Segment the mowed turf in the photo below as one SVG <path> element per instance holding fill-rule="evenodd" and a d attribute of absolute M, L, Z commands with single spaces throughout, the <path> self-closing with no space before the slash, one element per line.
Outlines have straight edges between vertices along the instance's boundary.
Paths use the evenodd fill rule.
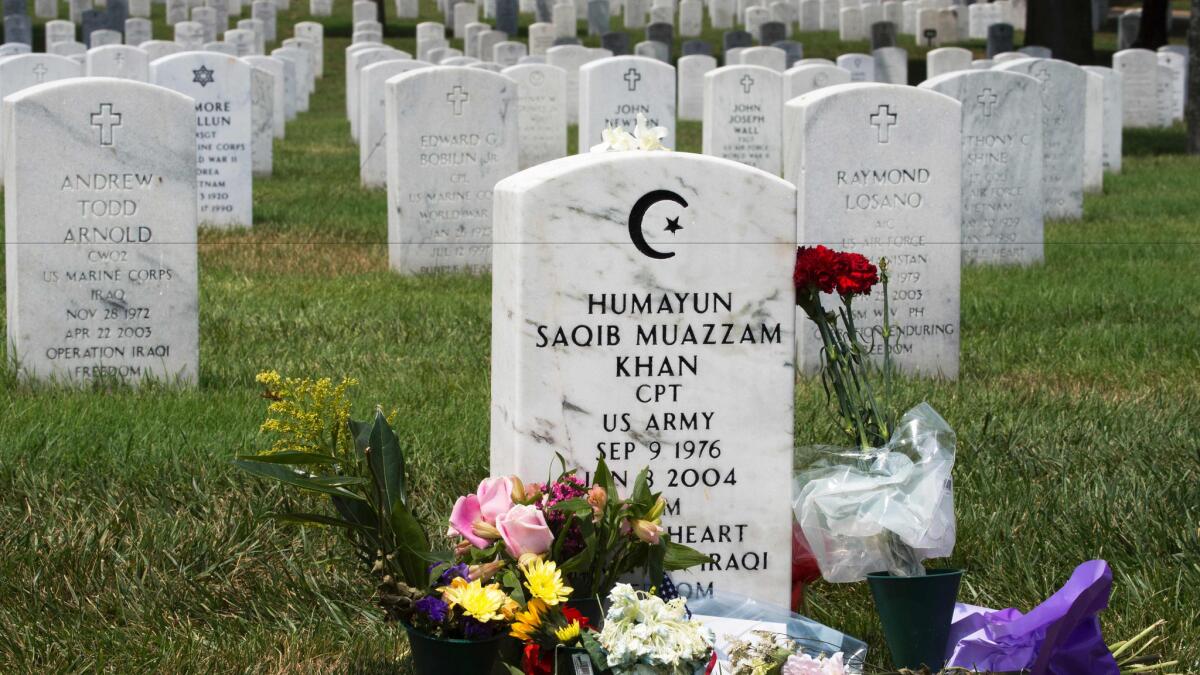
<path fill-rule="evenodd" d="M 69 391 L 24 385 L 8 369 L 0 373 L 0 672 L 404 672 L 406 647 L 400 630 L 381 623 L 371 600 L 372 585 L 330 533 L 272 524 L 259 516 L 293 505 L 294 496 L 233 471 L 230 458 L 265 446 L 256 429 L 265 409 L 253 375 L 270 367 L 289 375 L 354 376 L 359 417 L 377 403 L 400 411 L 395 423 L 408 452 L 415 504 L 430 530 L 439 532 L 455 496 L 471 489 L 488 471 L 490 284 L 486 277 L 402 278 L 386 271 L 385 195 L 358 188 L 357 157 L 343 114 L 343 54 L 349 27 L 348 2 L 329 23 L 325 74 L 311 105 L 276 146 L 275 177 L 255 182 L 256 228 L 247 232 L 204 232 L 201 238 L 201 374 L 196 391 L 106 389 Z M 960 599 L 976 604 L 1028 608 L 1057 589 L 1078 562 L 1101 556 L 1113 565 L 1116 589 L 1102 623 L 1109 640 L 1126 639 L 1161 618 L 1169 621 L 1157 651 L 1182 660 L 1175 672 L 1200 669 L 1200 189 L 1200 161 L 1179 154 L 1184 134 L 1178 129 L 1126 133 L 1125 172 L 1107 179 L 1105 196 L 1088 196 L 1082 222 L 1047 224 L 1046 263 L 1029 269 L 966 268 L 962 288 L 962 379 L 956 383 L 904 382 L 900 400 L 932 403 L 960 433 L 955 480 L 959 543 L 951 563 L 968 569 Z M 809 614 L 871 642 L 873 664 L 886 667 L 886 652 L 866 586 L 817 584 L 809 590 Z M 801 379 L 797 397 L 797 459 L 804 462 L 806 444 L 836 440 L 819 384 Z M 802 35 L 809 55 L 832 56 L 843 50 L 827 35 Z M 699 124 L 680 125 L 680 149 L 699 150 Z M 303 17 L 295 0 L 280 32 Z M 412 50 L 410 21 L 395 44 Z"/>

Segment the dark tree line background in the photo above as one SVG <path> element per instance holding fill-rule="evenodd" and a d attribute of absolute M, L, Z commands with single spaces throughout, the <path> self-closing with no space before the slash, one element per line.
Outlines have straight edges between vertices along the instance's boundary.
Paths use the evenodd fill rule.
<path fill-rule="evenodd" d="M 1025 44 L 1044 46 L 1050 48 L 1054 57 L 1083 65 L 1097 63 L 1093 43 L 1092 14 L 1092 0 L 1027 0 Z M 1187 42 L 1189 49 L 1185 119 L 1187 126 L 1187 152 L 1200 155 L 1200 0 L 1191 0 L 1190 16 L 1187 27 Z M 1167 44 L 1169 39 L 1167 13 L 1171 11 L 1170 0 L 1142 0 L 1142 17 L 1134 47 L 1155 50 Z"/>

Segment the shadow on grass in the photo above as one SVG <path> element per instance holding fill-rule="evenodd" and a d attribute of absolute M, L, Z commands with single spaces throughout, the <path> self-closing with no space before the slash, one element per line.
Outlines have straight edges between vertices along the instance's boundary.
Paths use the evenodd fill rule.
<path fill-rule="evenodd" d="M 1124 130 L 1122 153 L 1124 157 L 1139 157 L 1186 154 L 1186 134 L 1183 126 L 1178 124 L 1169 128 L 1153 129 L 1136 129 L 1128 128 Z"/>

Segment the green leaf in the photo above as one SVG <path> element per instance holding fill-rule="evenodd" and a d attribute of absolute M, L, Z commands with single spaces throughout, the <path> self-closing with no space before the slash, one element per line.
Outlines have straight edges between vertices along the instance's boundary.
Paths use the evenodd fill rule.
<path fill-rule="evenodd" d="M 408 584 L 418 588 L 422 588 L 426 577 L 426 566 L 425 557 L 430 551 L 428 540 L 422 527 L 406 506 L 398 500 L 391 505 L 390 524 L 397 547 L 396 554 Z"/>
<path fill-rule="evenodd" d="M 509 590 L 509 595 L 516 601 L 522 605 L 527 604 L 527 599 L 525 591 L 515 570 L 509 568 L 502 573 L 500 579 L 503 586 Z"/>
<path fill-rule="evenodd" d="M 377 410 L 369 438 L 368 464 L 375 483 L 378 496 L 377 503 L 389 507 L 397 502 L 407 505 L 405 466 L 404 457 L 397 438 L 381 412 Z"/>
<path fill-rule="evenodd" d="M 629 501 L 635 504 L 643 510 L 648 510 L 653 503 L 650 490 L 648 477 L 649 467 L 644 467 L 639 473 L 636 478 L 634 487 L 629 499 Z"/>
<path fill-rule="evenodd" d="M 608 656 L 606 651 L 596 638 L 592 631 L 583 631 L 580 636 L 580 640 L 591 659 L 594 669 L 599 673 L 603 673 L 608 672 Z"/>
<path fill-rule="evenodd" d="M 555 504 L 549 508 L 550 510 L 566 512 L 581 513 L 585 512 L 590 514 L 592 510 L 590 505 L 585 498 L 574 498 L 576 499 L 565 500 Z"/>
<path fill-rule="evenodd" d="M 273 513 L 268 516 L 277 521 L 331 526 L 354 530 L 360 530 L 365 529 L 360 525 L 344 520 L 319 514 L 307 513 Z"/>
<path fill-rule="evenodd" d="M 373 425 L 371 421 L 359 421 L 351 419 L 347 422 L 354 440 L 356 452 L 360 460 L 366 459 L 365 451 L 369 444 L 370 440 L 370 436 Z"/>
<path fill-rule="evenodd" d="M 334 465 L 340 462 L 338 458 L 325 454 L 294 451 L 275 452 L 255 455 L 239 455 L 238 460 L 255 461 L 266 463 L 300 465 L 320 464 L 325 465 Z"/>
<path fill-rule="evenodd" d="M 377 524 L 370 506 L 363 500 L 348 500 L 340 496 L 331 496 L 330 500 L 338 512 L 345 520 L 358 526 L 362 529 L 373 532 L 377 529 Z"/>
<path fill-rule="evenodd" d="M 366 483 L 364 479 L 348 477 L 318 477 L 303 471 L 290 468 L 285 465 L 246 460 L 235 460 L 233 465 L 253 475 L 274 480 L 298 488 L 337 496 L 355 500 L 365 501 L 364 497 L 342 486 L 355 485 Z"/>
<path fill-rule="evenodd" d="M 587 547 L 557 567 L 564 573 L 573 573 L 582 571 L 588 569 L 591 565 L 594 558 L 594 547 Z"/>
<path fill-rule="evenodd" d="M 694 566 L 712 562 L 711 557 L 683 544 L 667 541 L 662 563 L 666 571 L 673 571 L 687 569 Z"/>
<path fill-rule="evenodd" d="M 609 503 L 615 502 L 617 498 L 617 494 L 612 475 L 603 457 L 599 459 L 593 478 L 593 484 L 598 485 L 604 488 L 609 498 Z"/>
<path fill-rule="evenodd" d="M 651 586 L 658 587 L 658 592 L 661 592 L 661 586 L 664 574 L 664 559 L 666 547 L 666 542 L 660 542 L 660 544 L 648 547 L 647 556 L 645 565 Z"/>

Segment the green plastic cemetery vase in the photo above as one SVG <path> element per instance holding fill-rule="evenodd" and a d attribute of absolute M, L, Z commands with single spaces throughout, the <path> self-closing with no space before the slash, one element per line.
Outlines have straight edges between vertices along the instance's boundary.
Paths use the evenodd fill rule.
<path fill-rule="evenodd" d="M 414 670 L 418 675 L 444 675 L 448 673 L 477 674 L 485 675 L 491 673 L 497 658 L 502 635 L 497 636 L 489 640 L 477 641 L 458 639 L 441 639 L 430 636 L 405 624 L 409 640 Z"/>
<path fill-rule="evenodd" d="M 955 569 L 928 570 L 926 575 L 917 577 L 894 577 L 887 573 L 868 574 L 867 578 L 895 667 L 915 669 L 926 666 L 933 672 L 939 671 L 943 666 L 953 611 L 963 571 Z"/>

